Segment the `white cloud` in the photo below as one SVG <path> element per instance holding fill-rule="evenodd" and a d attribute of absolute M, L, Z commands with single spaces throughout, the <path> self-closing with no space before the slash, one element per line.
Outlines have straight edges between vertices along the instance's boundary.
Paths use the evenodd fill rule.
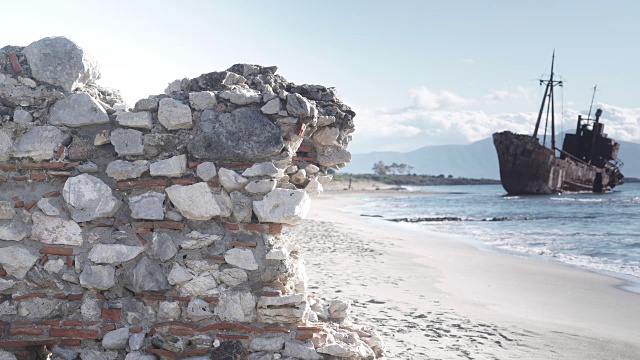
<path fill-rule="evenodd" d="M 475 103 L 475 99 L 467 99 L 460 96 L 449 91 L 445 90 L 434 92 L 425 87 L 410 89 L 410 95 L 412 102 L 414 108 L 432 110 L 454 108 L 466 106 Z"/>
<path fill-rule="evenodd" d="M 519 85 L 512 89 L 506 89 L 496 90 L 487 95 L 483 96 L 483 100 L 488 103 L 495 103 L 508 100 L 512 100 L 521 99 L 528 100 L 532 97 L 531 90 Z"/>
<path fill-rule="evenodd" d="M 470 64 L 474 64 L 477 62 L 474 59 L 470 58 L 465 58 L 460 61 L 463 63 Z"/>

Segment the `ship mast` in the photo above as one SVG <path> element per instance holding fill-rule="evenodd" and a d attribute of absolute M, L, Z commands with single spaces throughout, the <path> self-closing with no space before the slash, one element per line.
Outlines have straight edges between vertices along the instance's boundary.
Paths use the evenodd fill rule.
<path fill-rule="evenodd" d="M 546 120 L 548 124 L 549 113 L 551 113 L 551 148 L 555 150 L 555 120 L 554 97 L 554 87 L 558 85 L 562 87 L 563 81 L 554 80 L 554 73 L 555 51 L 554 49 L 552 56 L 551 72 L 549 80 L 540 79 L 540 85 L 545 84 L 546 86 L 545 91 L 538 115 L 534 132 L 533 137 L 537 139 L 538 132 L 542 116 L 546 104 L 547 106 L 547 118 Z M 546 125 L 545 127 L 545 138 L 546 136 Z M 549 102 L 547 104 L 547 97 Z"/>

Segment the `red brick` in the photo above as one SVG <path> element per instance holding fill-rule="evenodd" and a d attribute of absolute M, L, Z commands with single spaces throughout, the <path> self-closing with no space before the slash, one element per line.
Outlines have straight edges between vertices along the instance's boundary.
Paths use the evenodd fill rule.
<path fill-rule="evenodd" d="M 251 337 L 244 335 L 225 334 L 216 334 L 216 337 L 222 339 L 226 339 L 243 340 L 247 340 Z"/>
<path fill-rule="evenodd" d="M 74 258 L 73 256 L 67 256 L 66 263 L 68 269 L 69 267 L 69 269 L 73 268 Z"/>
<path fill-rule="evenodd" d="M 14 201 L 18 201 L 20 198 L 17 196 L 10 198 Z"/>
<path fill-rule="evenodd" d="M 49 336 L 52 337 L 78 338 L 95 339 L 99 338 L 99 332 L 96 330 L 78 329 L 56 328 L 51 328 L 49 331 Z"/>
<path fill-rule="evenodd" d="M 131 181 L 119 181 L 115 184 L 117 189 L 129 188 L 146 187 L 167 187 L 167 180 L 133 180 Z"/>
<path fill-rule="evenodd" d="M 74 168 L 82 163 L 80 162 L 69 162 L 71 163 L 66 163 L 64 166 L 65 169 Z"/>
<path fill-rule="evenodd" d="M 36 322 L 37 325 L 52 326 L 58 326 L 60 325 L 60 321 L 58 320 L 44 320 Z"/>
<path fill-rule="evenodd" d="M 220 185 L 217 181 L 213 180 L 209 180 L 208 182 L 207 180 L 207 184 L 211 187 L 215 188 L 219 188 L 220 186 Z"/>
<path fill-rule="evenodd" d="M 115 224 L 114 223 L 113 221 L 99 221 L 101 222 L 97 222 L 93 223 L 93 226 L 96 227 L 111 227 Z"/>
<path fill-rule="evenodd" d="M 15 53 L 11 53 L 10 52 L 9 57 L 12 67 L 12 69 L 14 73 L 20 73 L 22 70 L 20 65 L 16 54 Z"/>
<path fill-rule="evenodd" d="M 43 266 L 48 260 L 48 255 L 45 254 L 41 259 L 39 263 L 40 266 Z"/>
<path fill-rule="evenodd" d="M 2 268 L 0 268 L 0 276 L 6 276 L 7 274 L 6 270 L 5 270 Z"/>
<path fill-rule="evenodd" d="M 43 169 L 43 165 L 40 163 L 26 163 L 24 164 L 20 164 L 18 165 L 18 169 L 23 170 L 39 170 Z"/>
<path fill-rule="evenodd" d="M 28 298 L 32 298 L 36 297 L 38 298 L 42 298 L 46 297 L 46 294 L 44 293 L 28 293 L 30 294 L 18 295 L 13 295 L 13 300 L 16 301 L 17 301 Z"/>
<path fill-rule="evenodd" d="M 306 340 L 314 338 L 314 333 L 310 332 L 304 332 L 300 333 L 297 333 L 295 337 L 295 340 Z"/>
<path fill-rule="evenodd" d="M 129 330 L 132 333 L 138 333 L 142 332 L 143 328 L 139 326 L 132 326 L 134 327 L 130 327 Z"/>
<path fill-rule="evenodd" d="M 28 180 L 28 177 L 26 176 L 14 176 L 11 178 L 15 181 L 24 181 Z"/>
<path fill-rule="evenodd" d="M 320 326 L 297 326 L 297 330 L 300 331 L 324 331 L 325 329 L 324 327 Z"/>
<path fill-rule="evenodd" d="M 77 346 L 81 346 L 81 340 L 79 339 L 62 339 L 59 343 L 60 346 L 72 347 Z"/>
<path fill-rule="evenodd" d="M 307 153 L 307 152 L 311 152 L 312 149 L 311 146 L 307 145 L 300 145 L 298 149 L 298 152 Z"/>
<path fill-rule="evenodd" d="M 166 296 L 162 295 L 142 295 L 142 298 L 146 300 L 153 301 L 161 301 L 166 300 Z"/>
<path fill-rule="evenodd" d="M 191 297 L 183 297 L 173 296 L 172 299 L 172 301 L 191 301 Z"/>
<path fill-rule="evenodd" d="M 56 344 L 56 339 L 49 339 L 47 340 L 32 340 L 26 341 L 22 340 L 6 341 L 0 341 L 0 348 L 11 348 L 22 347 L 41 346 L 45 345 L 48 346 L 52 346 Z"/>
<path fill-rule="evenodd" d="M 198 326 L 194 325 L 188 323 L 176 321 L 166 321 L 168 322 L 163 322 L 157 323 L 152 326 L 153 329 L 168 326 L 179 326 L 186 327 L 192 329 L 196 329 L 197 327 Z"/>
<path fill-rule="evenodd" d="M 15 164 L 0 164 L 0 170 L 6 170 L 13 171 L 18 170 L 18 166 Z"/>
<path fill-rule="evenodd" d="M 56 153 L 55 157 L 56 159 L 60 159 L 63 155 L 66 148 L 64 145 L 60 145 L 57 152 Z"/>
<path fill-rule="evenodd" d="M 52 191 L 43 195 L 44 198 L 48 198 L 60 196 L 60 191 Z"/>
<path fill-rule="evenodd" d="M 61 168 L 65 167 L 66 164 L 61 162 L 44 162 L 46 163 L 41 163 L 42 168 L 45 169 L 54 169 Z"/>
<path fill-rule="evenodd" d="M 210 260 L 219 261 L 225 261 L 225 260 L 224 256 L 220 256 L 212 255 L 208 257 Z"/>
<path fill-rule="evenodd" d="M 69 326 L 78 327 L 83 325 L 82 321 L 74 320 L 64 320 L 66 321 L 62 321 L 62 326 Z"/>
<path fill-rule="evenodd" d="M 147 241 L 139 234 L 136 234 L 136 236 L 139 241 L 142 245 L 146 245 Z"/>
<path fill-rule="evenodd" d="M 283 225 L 281 224 L 269 224 L 269 233 L 272 235 L 279 235 L 282 233 Z"/>
<path fill-rule="evenodd" d="M 9 334 L 12 335 L 42 335 L 43 330 L 39 328 L 13 328 L 9 330 Z"/>
<path fill-rule="evenodd" d="M 146 350 L 157 355 L 162 358 L 167 358 L 173 360 L 177 359 L 177 355 L 171 352 L 164 350 L 150 347 Z"/>
<path fill-rule="evenodd" d="M 306 131 L 307 124 L 305 123 L 299 123 L 296 128 L 295 133 L 295 134 L 299 136 L 303 136 L 305 129 Z"/>
<path fill-rule="evenodd" d="M 67 295 L 65 294 L 55 294 L 53 297 L 53 298 L 58 299 L 65 299 L 65 300 L 67 299 Z"/>
<path fill-rule="evenodd" d="M 190 329 L 186 329 L 174 328 L 173 327 L 168 329 L 168 332 L 173 335 L 180 336 L 184 336 L 193 335 L 194 330 Z"/>
<path fill-rule="evenodd" d="M 180 222 L 168 221 L 156 221 L 158 222 L 153 222 L 153 228 L 167 229 L 178 230 L 182 230 L 184 227 L 184 223 Z"/>
<path fill-rule="evenodd" d="M 189 161 L 188 164 L 188 168 L 194 168 L 196 167 L 203 162 L 201 159 L 198 159 L 194 161 Z"/>
<path fill-rule="evenodd" d="M 265 332 L 261 328 L 235 323 L 216 323 L 218 324 L 213 324 L 205 326 L 197 330 L 200 332 L 215 330 L 237 330 L 244 331 L 253 332 L 261 334 Z"/>
<path fill-rule="evenodd" d="M 144 228 L 142 229 L 136 229 L 135 232 L 137 234 L 147 233 L 152 231 L 151 228 Z"/>
<path fill-rule="evenodd" d="M 275 332 L 290 333 L 291 331 L 290 329 L 282 327 L 264 327 L 265 331 L 271 332 Z"/>
<path fill-rule="evenodd" d="M 83 296 L 83 294 L 70 294 L 68 295 L 67 296 L 67 300 L 71 301 L 82 300 Z"/>
<path fill-rule="evenodd" d="M 112 331 L 116 329 L 116 326 L 114 324 L 110 324 L 110 325 L 105 326 L 100 329 L 103 334 L 108 333 L 106 332 Z"/>
<path fill-rule="evenodd" d="M 184 349 L 181 354 L 184 356 L 203 356 L 208 354 L 210 350 L 208 349 Z"/>
<path fill-rule="evenodd" d="M 229 231 L 235 231 L 240 230 L 240 226 L 238 224 L 226 223 L 225 222 L 224 227 L 225 229 Z"/>
<path fill-rule="evenodd" d="M 317 159 L 318 158 L 312 157 L 302 157 L 301 159 L 304 161 L 311 163 L 316 163 Z"/>
<path fill-rule="evenodd" d="M 172 179 L 171 183 L 173 184 L 171 185 L 187 185 L 194 184 L 198 182 L 197 178 L 193 177 L 187 177 L 189 178 Z"/>
<path fill-rule="evenodd" d="M 36 205 L 36 201 L 35 200 L 25 204 L 25 209 L 28 211 L 30 211 L 32 207 Z"/>
<path fill-rule="evenodd" d="M 55 177 L 70 177 L 73 173 L 69 171 L 49 171 L 46 173 L 50 176 Z"/>
<path fill-rule="evenodd" d="M 240 242 L 242 241 L 233 241 L 229 244 L 234 247 L 256 247 L 257 245 L 257 243 L 252 241 Z"/>
<path fill-rule="evenodd" d="M 24 207 L 24 203 L 23 201 L 19 201 L 14 204 L 14 208 L 20 208 Z"/>
<path fill-rule="evenodd" d="M 106 296 L 104 294 L 98 293 L 94 296 L 98 299 L 106 299 Z"/>
<path fill-rule="evenodd" d="M 248 231 L 263 231 L 265 230 L 265 226 L 260 224 L 254 224 L 248 223 L 250 224 L 243 224 L 243 228 Z"/>
<path fill-rule="evenodd" d="M 97 325 L 101 323 L 101 321 L 89 321 L 91 322 L 87 322 L 88 327 L 89 326 L 93 326 Z"/>
<path fill-rule="evenodd" d="M 56 255 L 65 256 L 69 256 L 73 255 L 73 248 L 45 246 L 41 248 L 39 252 L 43 254 Z"/>
<path fill-rule="evenodd" d="M 281 294 L 280 292 L 268 291 L 263 291 L 263 295 L 265 296 L 269 296 L 273 297 L 276 296 L 280 296 Z"/>
<path fill-rule="evenodd" d="M 202 299 L 206 302 L 217 302 L 219 299 L 219 297 L 212 296 L 210 297 L 205 297 Z"/>
<path fill-rule="evenodd" d="M 101 318 L 111 319 L 112 320 L 116 322 L 119 322 L 121 318 L 121 309 L 112 309 L 102 308 L 101 314 Z"/>
<path fill-rule="evenodd" d="M 68 177 L 57 177 L 52 180 L 52 181 L 56 183 L 65 183 L 68 179 Z"/>

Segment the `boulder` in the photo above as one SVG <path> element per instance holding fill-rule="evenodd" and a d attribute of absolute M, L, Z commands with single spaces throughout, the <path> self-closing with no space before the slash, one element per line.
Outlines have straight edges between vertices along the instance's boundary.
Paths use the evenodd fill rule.
<path fill-rule="evenodd" d="M 201 299 L 193 298 L 189 303 L 186 310 L 186 317 L 193 321 L 198 321 L 210 318 L 215 316 L 214 312 L 212 312 L 210 308 L 208 303 Z"/>
<path fill-rule="evenodd" d="M 274 336 L 272 337 L 259 337 L 255 338 L 250 342 L 249 347 L 250 350 L 255 352 L 259 351 L 274 352 L 279 352 L 283 350 L 285 339 L 281 336 Z"/>
<path fill-rule="evenodd" d="M 54 315 L 58 312 L 59 300 L 34 297 L 19 301 L 17 310 L 19 316 L 28 319 L 34 320 L 48 318 Z"/>
<path fill-rule="evenodd" d="M 174 321 L 180 318 L 181 312 L 181 308 L 179 303 L 174 301 L 164 301 L 159 303 L 158 314 L 158 319 L 165 321 Z"/>
<path fill-rule="evenodd" d="M 128 344 L 131 351 L 137 351 L 141 349 L 144 343 L 144 341 L 146 336 L 146 332 L 141 332 L 137 333 L 132 333 L 130 336 L 128 340 Z M 149 360 L 155 360 L 155 357 L 151 355 L 151 359 Z M 143 359 L 139 359 L 139 360 L 143 360 L 144 358 Z"/>
<path fill-rule="evenodd" d="M 328 310 L 330 318 L 331 319 L 340 321 L 348 318 L 351 311 L 351 303 L 349 302 L 338 299 L 335 299 L 330 302 Z"/>
<path fill-rule="evenodd" d="M 214 160 L 246 161 L 269 160 L 280 154 L 284 146 L 280 129 L 255 107 L 241 107 L 230 113 L 218 113 L 211 110 L 202 111 L 201 119 L 192 131 L 193 139 L 187 146 L 192 155 L 198 158 Z"/>
<path fill-rule="evenodd" d="M 304 322 L 309 310 L 309 306 L 304 295 L 302 294 L 297 294 L 293 295 L 274 297 L 263 296 L 259 298 L 257 305 L 257 310 L 258 316 L 261 322 L 270 323 L 295 323 Z"/>
<path fill-rule="evenodd" d="M 71 220 L 67 221 L 57 217 L 53 217 L 45 215 L 38 211 L 32 215 L 33 227 L 32 225 L 31 239 L 37 241 L 47 244 L 81 246 L 83 243 L 82 231 L 76 222 Z"/>
<path fill-rule="evenodd" d="M 242 174 L 242 176 L 247 177 L 257 177 L 264 176 L 277 177 L 282 176 L 282 172 L 271 162 L 263 162 L 254 164 L 249 168 L 245 170 Z"/>
<path fill-rule="evenodd" d="M 21 241 L 26 238 L 29 234 L 30 228 L 28 224 L 24 222 L 21 216 L 16 216 L 18 217 L 13 218 L 10 222 L 0 221 L 0 240 L 15 241 Z"/>
<path fill-rule="evenodd" d="M 220 168 L 218 175 L 219 181 L 222 186 L 226 190 L 230 192 L 244 188 L 248 182 L 248 180 L 235 172 L 235 171 L 224 168 Z"/>
<path fill-rule="evenodd" d="M 181 284 L 188 281 L 193 280 L 194 274 L 177 263 L 174 263 L 172 268 L 168 276 L 168 280 L 169 284 L 174 285 Z"/>
<path fill-rule="evenodd" d="M 249 182 L 244 188 L 248 193 L 253 194 L 265 194 L 270 192 L 276 188 L 277 181 L 273 179 L 267 179 L 265 180 L 254 180 Z"/>
<path fill-rule="evenodd" d="M 88 289 L 107 290 L 114 286 L 115 286 L 115 269 L 113 266 L 105 265 L 96 265 L 94 266 L 85 266 L 80 276 L 80 285 Z"/>
<path fill-rule="evenodd" d="M 311 197 L 316 197 L 323 193 L 323 187 L 320 182 L 315 179 L 311 179 L 305 187 L 305 192 Z"/>
<path fill-rule="evenodd" d="M 187 168 L 187 159 L 185 154 L 177 156 L 155 162 L 151 164 L 150 169 L 150 175 L 153 176 L 180 177 L 186 172 Z"/>
<path fill-rule="evenodd" d="M 13 120 L 15 123 L 26 124 L 30 123 L 33 121 L 33 117 L 29 112 L 22 109 L 15 109 L 13 115 Z"/>
<path fill-rule="evenodd" d="M 191 128 L 193 125 L 191 110 L 189 106 L 171 98 L 164 98 L 159 101 L 158 120 L 167 130 L 187 129 Z"/>
<path fill-rule="evenodd" d="M 32 43 L 23 49 L 23 53 L 26 57 L 31 71 L 31 76 L 37 80 L 50 84 L 62 87 L 63 90 L 69 92 L 84 85 L 93 83 L 100 78 L 100 74 L 97 62 L 80 47 L 70 40 L 64 37 L 47 37 Z"/>
<path fill-rule="evenodd" d="M 130 246 L 122 244 L 96 244 L 89 252 L 88 257 L 92 262 L 102 264 L 116 264 L 125 262 L 135 258 L 145 250 L 145 248 L 141 246 Z"/>
<path fill-rule="evenodd" d="M 247 105 L 253 103 L 258 103 L 261 101 L 261 97 L 260 93 L 252 89 L 239 88 L 235 88 L 235 89 L 224 91 L 218 95 L 221 98 L 227 100 L 234 104 L 241 105 Z"/>
<path fill-rule="evenodd" d="M 36 161 L 50 160 L 54 156 L 54 152 L 57 146 L 67 141 L 70 137 L 53 126 L 45 125 L 47 126 L 35 126 L 20 137 L 15 144 L 15 152 L 13 156 L 17 158 L 22 158 L 29 157 Z"/>
<path fill-rule="evenodd" d="M 70 207 L 72 219 L 77 222 L 83 222 L 90 221 L 97 218 L 113 216 L 122 203 L 112 194 L 112 189 L 98 178 L 87 174 L 83 174 L 66 180 L 62 193 L 65 201 Z"/>
<path fill-rule="evenodd" d="M 106 172 L 108 176 L 117 180 L 124 180 L 128 179 L 137 178 L 141 176 L 149 169 L 149 162 L 146 160 L 137 160 L 132 162 L 121 160 L 116 160 L 111 162 L 107 165 Z"/>
<path fill-rule="evenodd" d="M 222 239 L 222 236 L 216 235 L 204 234 L 197 231 L 193 231 L 186 235 L 187 239 L 183 241 L 180 245 L 181 249 L 190 250 L 200 249 L 211 245 L 218 240 Z"/>
<path fill-rule="evenodd" d="M 253 210 L 257 216 L 260 222 L 265 222 L 282 223 L 291 225 L 295 225 L 301 222 L 307 215 L 310 209 L 310 198 L 304 191 L 298 190 L 290 190 L 277 188 L 265 195 L 262 200 L 253 202 Z"/>
<path fill-rule="evenodd" d="M 61 100 L 59 100 L 50 108 L 50 117 L 48 123 L 51 125 L 73 127 L 78 127 L 90 125 L 105 124 L 109 122 L 109 118 L 105 110 L 101 107 L 99 103 L 88 94 L 83 92 L 78 93 L 74 93 Z"/>
<path fill-rule="evenodd" d="M 334 166 L 350 162 L 351 160 L 351 154 L 347 150 L 337 144 L 332 146 L 323 146 L 319 148 L 318 153 L 318 163 L 323 166 L 328 167 L 334 167 Z"/>
<path fill-rule="evenodd" d="M 207 183 L 202 182 L 195 184 L 186 186 L 178 185 L 174 185 L 165 189 L 166 193 L 173 204 L 180 212 L 184 216 L 188 219 L 195 220 L 208 220 L 221 214 L 221 209 Z"/>
<path fill-rule="evenodd" d="M 315 104 L 311 102 L 299 94 L 295 93 L 290 93 L 292 94 L 287 94 L 286 98 L 287 100 L 286 109 L 289 115 L 294 116 L 300 118 L 306 118 L 313 117 L 317 116 L 318 111 L 317 110 Z"/>
<path fill-rule="evenodd" d="M 238 191 L 234 191 L 230 193 L 230 197 L 232 202 L 233 212 L 234 217 L 237 222 L 246 223 L 251 222 L 253 212 L 252 209 L 252 199 Z"/>
<path fill-rule="evenodd" d="M 143 136 L 142 132 L 136 130 L 119 128 L 111 132 L 110 140 L 119 156 L 131 156 L 144 155 Z"/>
<path fill-rule="evenodd" d="M 39 258 L 38 256 L 31 254 L 29 250 L 23 247 L 13 246 L 0 248 L 0 263 L 9 276 L 13 276 L 19 279 L 24 279 L 27 273 Z"/>
<path fill-rule="evenodd" d="M 324 127 L 314 133 L 312 137 L 313 140 L 316 144 L 325 146 L 334 145 L 338 137 L 340 132 L 337 127 Z"/>
<path fill-rule="evenodd" d="M 270 100 L 262 107 L 261 106 L 261 111 L 265 114 L 271 114 L 269 115 L 278 114 L 282 109 L 282 107 L 281 102 L 279 98 L 274 98 Z"/>
<path fill-rule="evenodd" d="M 216 97 L 214 92 L 206 91 L 200 92 L 193 92 L 189 93 L 189 102 L 191 106 L 194 110 L 198 110 L 213 109 L 217 102 Z"/>
<path fill-rule="evenodd" d="M 164 204 L 165 194 L 150 191 L 143 194 L 129 198 L 129 207 L 131 211 L 131 217 L 135 219 L 156 220 L 164 220 Z"/>
<path fill-rule="evenodd" d="M 152 97 L 144 99 L 138 100 L 134 106 L 135 111 L 157 111 L 159 107 L 159 100 L 156 98 Z"/>
<path fill-rule="evenodd" d="M 129 328 L 121 328 L 111 331 L 107 332 L 103 337 L 102 342 L 102 347 L 107 350 L 117 350 L 124 349 L 127 347 L 129 340 Z"/>
<path fill-rule="evenodd" d="M 292 340 L 287 340 L 285 343 L 285 347 L 282 355 L 297 359 L 308 360 L 320 360 L 324 359 L 323 356 L 316 352 L 313 342 L 309 341 L 304 342 L 300 341 Z"/>
<path fill-rule="evenodd" d="M 153 126 L 151 113 L 148 111 L 141 111 L 139 112 L 121 112 L 117 115 L 116 120 L 119 125 L 127 127 L 136 128 L 151 129 Z"/>
<path fill-rule="evenodd" d="M 132 271 L 132 280 L 130 288 L 134 293 L 139 293 L 145 291 L 161 291 L 170 289 L 171 287 L 161 266 L 146 257 L 143 257 Z"/>
<path fill-rule="evenodd" d="M 229 250 L 224 254 L 225 261 L 229 264 L 238 267 L 242 269 L 253 271 L 258 269 L 258 264 L 253 253 L 251 249 L 233 248 Z"/>
<path fill-rule="evenodd" d="M 49 198 L 41 198 L 37 203 L 38 208 L 45 214 L 49 216 L 57 216 L 60 214 L 60 210 L 52 204 Z"/>
<path fill-rule="evenodd" d="M 174 257 L 178 251 L 178 248 L 173 241 L 170 235 L 166 233 L 160 233 L 154 232 L 151 245 L 151 249 L 153 253 L 156 257 L 162 261 L 168 260 Z"/>
<path fill-rule="evenodd" d="M 228 290 L 221 295 L 215 308 L 215 314 L 219 317 L 221 321 L 236 322 L 248 323 L 253 321 L 255 317 L 256 300 L 253 294 L 247 290 L 243 291 L 238 291 Z"/>
<path fill-rule="evenodd" d="M 237 268 L 229 268 L 220 272 L 219 277 L 221 281 L 225 284 L 229 286 L 236 286 L 248 281 L 248 277 L 247 272 L 241 269 Z"/>
<path fill-rule="evenodd" d="M 217 172 L 215 164 L 211 162 L 203 162 L 197 166 L 196 171 L 197 176 L 201 178 L 202 180 L 207 181 L 211 180 L 211 179 L 217 175 Z"/>
<path fill-rule="evenodd" d="M 217 289 L 218 283 L 215 278 L 213 271 L 206 271 L 196 276 L 191 280 L 181 285 L 180 289 L 182 294 L 186 296 L 208 296 L 217 295 L 221 292 Z"/>

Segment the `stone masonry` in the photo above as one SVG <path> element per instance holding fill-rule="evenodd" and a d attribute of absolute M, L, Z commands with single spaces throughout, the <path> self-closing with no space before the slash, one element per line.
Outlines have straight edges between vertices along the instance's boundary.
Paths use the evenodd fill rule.
<path fill-rule="evenodd" d="M 170 83 L 163 94 L 140 100 L 131 108 L 124 103 L 118 91 L 98 86 L 99 66 L 83 49 L 63 36 L 42 39 L 25 47 L 7 46 L 0 48 L 0 359 L 81 359 L 85 360 L 218 359 L 380 359 L 385 357 L 381 339 L 374 330 L 349 321 L 350 303 L 337 299 L 326 305 L 308 292 L 304 264 L 294 239 L 288 238 L 286 228 L 298 224 L 308 213 L 312 199 L 331 178 L 328 170 L 341 168 L 352 157 L 346 149 L 354 129 L 354 112 L 338 99 L 335 89 L 317 85 L 294 85 L 276 73 L 278 68 L 244 64 Z"/>

